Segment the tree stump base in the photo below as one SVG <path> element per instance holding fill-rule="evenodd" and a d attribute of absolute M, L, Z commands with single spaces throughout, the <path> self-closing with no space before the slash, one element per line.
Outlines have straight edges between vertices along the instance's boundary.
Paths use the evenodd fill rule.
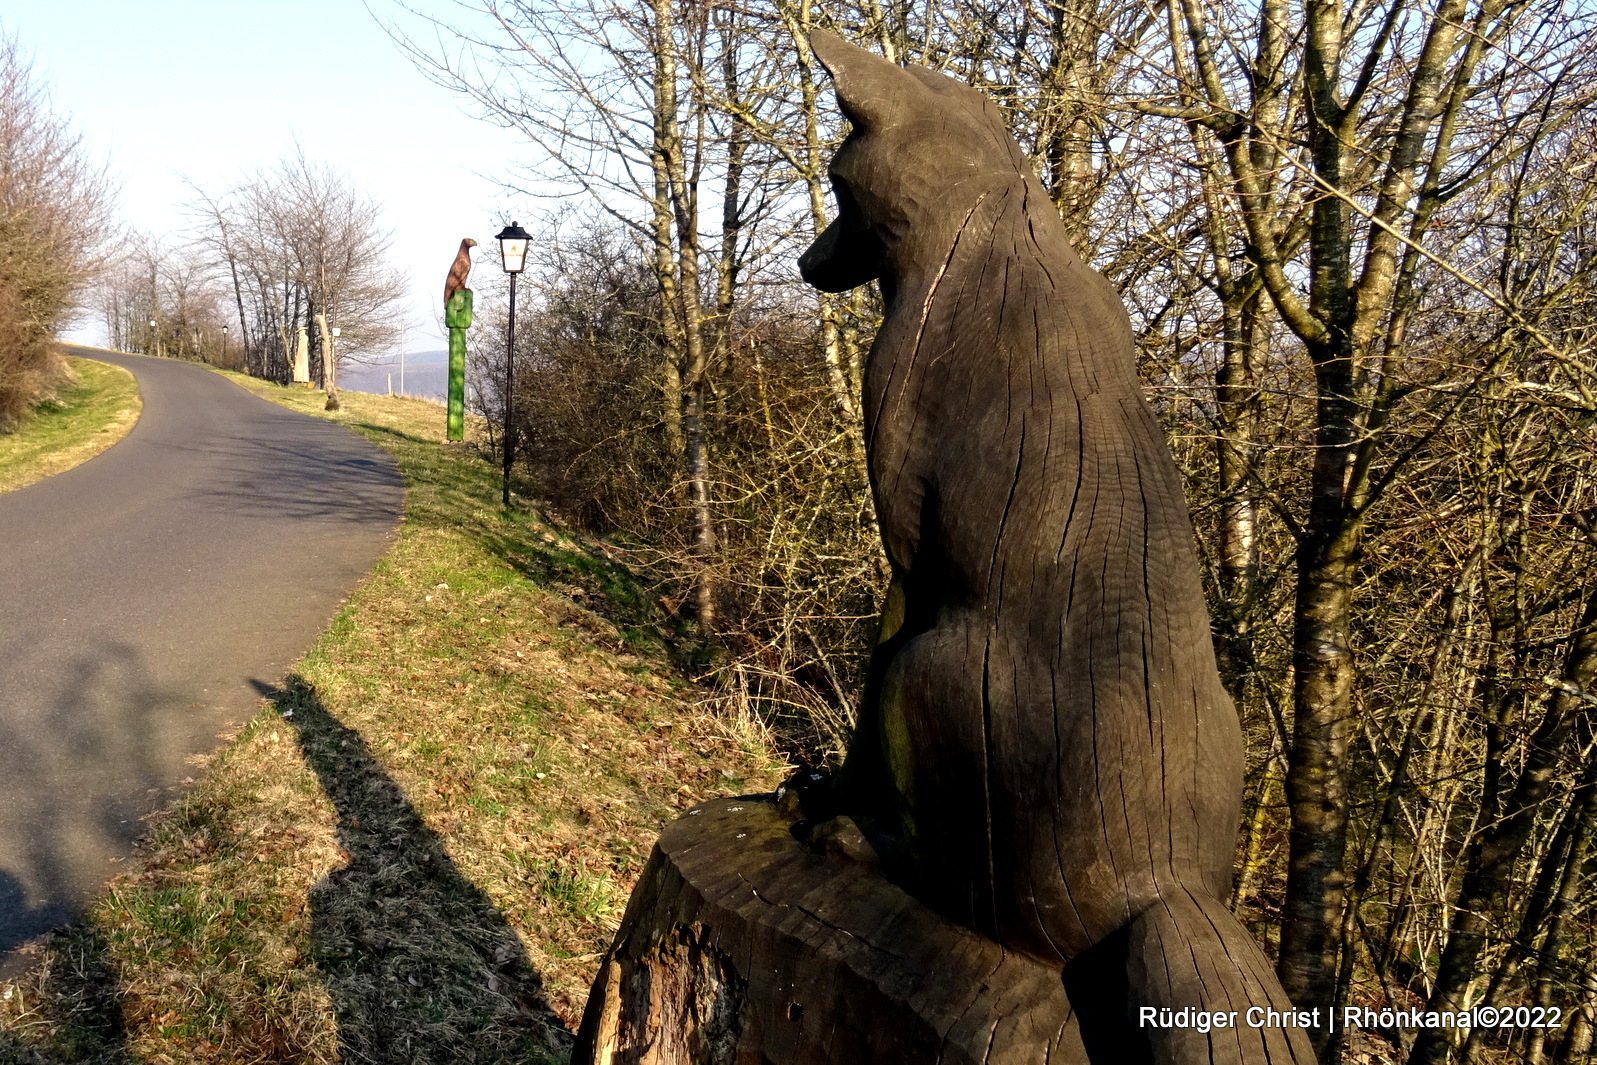
<path fill-rule="evenodd" d="M 665 828 L 638 885 L 587 1004 L 573 1062 L 578 1065 L 818 1065 L 829 1062 L 892 1062 L 904 1065 L 1002 1065 L 1006 1063 L 1085 1063 L 1087 1059 L 1059 970 L 1012 952 L 932 911 L 884 878 L 858 831 L 843 817 L 823 828 L 824 843 L 809 846 L 795 838 L 792 821 L 769 796 L 711 800 Z"/>

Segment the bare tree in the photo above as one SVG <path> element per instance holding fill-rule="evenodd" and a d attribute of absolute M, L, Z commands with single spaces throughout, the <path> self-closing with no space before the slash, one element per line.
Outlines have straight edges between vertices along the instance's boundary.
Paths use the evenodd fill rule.
<path fill-rule="evenodd" d="M 257 375 L 286 381 L 298 329 L 310 331 L 313 380 L 331 380 L 334 368 L 326 364 L 332 342 L 316 324 L 318 314 L 340 329 L 337 358 L 357 358 L 384 349 L 398 332 L 402 283 L 386 256 L 391 237 L 382 225 L 380 207 L 335 169 L 310 161 L 298 147 L 272 168 L 255 172 L 221 194 L 200 193 L 194 244 L 201 250 L 213 274 L 231 289 L 248 370 Z"/>
<path fill-rule="evenodd" d="M 16 38 L 0 32 L 0 430 L 15 422 L 48 389 L 58 369 L 51 334 L 69 318 L 83 289 L 99 264 L 99 241 L 109 222 L 110 193 L 104 172 L 90 161 L 66 118 L 54 112 Z"/>
<path fill-rule="evenodd" d="M 110 343 L 116 348 L 235 367 L 232 352 L 227 342 L 227 306 L 224 288 L 206 261 L 191 248 L 169 249 L 152 235 L 133 233 L 125 240 L 121 252 L 103 272 L 98 287 L 98 304 Z"/>
<path fill-rule="evenodd" d="M 529 182 L 553 179 L 615 225 L 601 238 L 580 226 L 549 227 L 547 260 L 518 403 L 551 434 L 530 450 L 529 482 L 583 521 L 648 543 L 634 555 L 694 581 L 701 618 L 720 614 L 723 683 L 776 720 L 840 718 L 855 696 L 854 653 L 874 591 L 869 506 L 858 470 L 857 377 L 874 310 L 868 299 L 816 299 L 785 264 L 828 220 L 827 157 L 841 130 L 824 105 L 806 38 L 819 27 L 979 84 L 998 100 L 1086 254 L 1122 288 L 1141 342 L 1142 375 L 1186 473 L 1206 563 L 1221 663 L 1250 740 L 1248 804 L 1233 901 L 1261 932 L 1281 927 L 1280 972 L 1303 1006 L 1578 1003 L 1568 1039 L 1520 1038 L 1526 1056 L 1573 1058 L 1589 1040 L 1597 996 L 1589 669 L 1592 490 L 1594 200 L 1592 6 L 1531 0 L 1089 3 L 1082 0 L 775 0 L 770 4 L 485 1 L 474 30 L 443 26 L 448 56 L 410 49 L 427 70 L 527 136 Z M 1496 1032 L 1412 1041 L 1416 1062 L 1499 1048 Z M 1318 1049 L 1334 1061 L 1341 1043 L 1326 1029 Z"/>
<path fill-rule="evenodd" d="M 660 392 L 660 419 L 667 446 L 680 463 L 688 548 L 695 562 L 694 607 L 703 632 L 715 632 L 718 595 L 714 557 L 718 538 L 708 408 L 716 364 L 734 340 L 737 295 L 763 252 L 748 239 L 772 197 L 770 162 L 753 152 L 747 116 L 729 118 L 709 101 L 745 98 L 740 80 L 750 55 L 743 16 L 730 9 L 679 0 L 657 0 L 626 10 L 586 0 L 531 3 L 486 1 L 472 6 L 485 29 L 436 24 L 459 48 L 439 55 L 394 33 L 403 48 L 438 81 L 471 97 L 490 115 L 525 134 L 531 155 L 527 172 L 588 200 L 649 249 L 649 260 L 659 295 L 659 358 L 652 373 Z M 473 64 L 488 61 L 502 78 Z"/>
<path fill-rule="evenodd" d="M 1144 47 L 1127 109 L 1145 116 L 1136 134 L 1166 172 L 1193 174 L 1190 194 L 1134 170 L 1153 213 L 1145 232 L 1165 236 L 1156 274 L 1171 280 L 1140 306 L 1167 385 L 1190 398 L 1168 412 L 1206 423 L 1215 439 L 1212 521 L 1220 645 L 1238 703 L 1263 720 L 1241 897 L 1257 881 L 1279 733 L 1292 819 L 1280 971 L 1300 1004 L 1333 1006 L 1362 985 L 1373 872 L 1411 844 L 1397 826 L 1419 811 L 1412 772 L 1458 773 L 1458 761 L 1438 767 L 1432 744 L 1467 740 L 1433 712 L 1404 723 L 1386 714 L 1437 698 L 1474 594 L 1467 574 L 1426 582 L 1414 609 L 1453 611 L 1415 670 L 1427 675 L 1414 689 L 1359 677 L 1360 642 L 1404 632 L 1389 603 L 1361 600 L 1359 588 L 1385 567 L 1373 552 L 1400 543 L 1382 515 L 1389 505 L 1411 515 L 1426 497 L 1443 514 L 1459 506 L 1429 493 L 1440 442 L 1482 441 L 1481 405 L 1505 379 L 1542 379 L 1541 363 L 1578 358 L 1584 340 L 1547 327 L 1570 307 L 1564 282 L 1546 283 L 1543 263 L 1582 273 L 1571 254 L 1524 253 L 1530 233 L 1578 235 L 1570 214 L 1527 224 L 1523 204 L 1546 201 L 1544 181 L 1562 172 L 1551 146 L 1565 141 L 1593 96 L 1591 62 L 1577 45 L 1588 25 L 1546 5 L 1321 5 L 1304 9 L 1186 2 L 1164 8 L 1169 48 Z M 1394 767 L 1369 748 L 1387 782 L 1382 816 L 1360 825 L 1351 812 L 1371 799 L 1360 742 L 1377 734 L 1406 752 Z M 1455 825 L 1433 811 L 1419 820 L 1417 845 L 1443 848 Z M 1447 875 L 1398 891 L 1405 900 L 1449 895 L 1460 883 Z M 1511 778 L 1512 746 L 1482 754 Z M 1296 556 L 1290 572 L 1266 561 L 1278 544 Z M 1413 982 L 1429 998 L 1439 972 L 1424 966 Z M 1515 174 L 1534 174 L 1538 192 L 1515 197 Z M 1435 1060 L 1434 1038 L 1422 1035 L 1419 1060 Z M 1327 1060 L 1339 1052 L 1327 1029 L 1318 1038 Z"/>

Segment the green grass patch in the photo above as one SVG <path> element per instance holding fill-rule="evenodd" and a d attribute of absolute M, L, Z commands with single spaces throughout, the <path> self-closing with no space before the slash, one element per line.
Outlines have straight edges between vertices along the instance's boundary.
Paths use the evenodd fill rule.
<path fill-rule="evenodd" d="M 646 590 L 602 551 L 526 510 L 500 508 L 498 470 L 465 445 L 442 442 L 444 409 L 424 401 L 343 392 L 343 411 L 325 414 L 320 394 L 231 376 L 251 392 L 349 426 L 389 450 L 408 481 L 405 519 L 389 553 L 357 589 L 317 645 L 174 807 L 153 821 L 135 867 L 111 885 L 83 924 L 53 937 L 33 974 L 0 987 L 0 1062 L 560 1062 L 624 903 L 660 828 L 683 809 L 714 795 L 773 787 L 784 769 L 756 725 L 715 717 L 675 669 L 663 617 Z"/>
<path fill-rule="evenodd" d="M 126 370 L 90 359 L 67 357 L 70 377 L 54 398 L 40 405 L 12 432 L 0 434 L 0 493 L 22 488 L 85 462 L 121 439 L 136 423 L 141 405 L 135 377 Z"/>

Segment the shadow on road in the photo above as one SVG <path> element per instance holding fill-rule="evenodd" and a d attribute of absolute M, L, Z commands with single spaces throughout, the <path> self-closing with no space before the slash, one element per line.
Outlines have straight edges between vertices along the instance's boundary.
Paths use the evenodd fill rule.
<path fill-rule="evenodd" d="M 572 1038 L 547 1004 L 540 975 L 531 965 L 515 933 L 489 899 L 452 863 L 438 835 L 423 822 L 400 788 L 375 761 L 362 737 L 327 711 L 312 688 L 296 675 L 281 689 L 256 683 L 296 728 L 301 751 L 337 810 L 338 836 L 349 862 L 312 888 L 310 899 L 314 958 L 336 1013 L 343 1061 L 411 1063 L 421 1061 L 481 1062 L 564 1061 Z"/>
<path fill-rule="evenodd" d="M 12 954 L 19 946 L 77 917 L 83 902 L 117 870 L 109 859 L 127 853 L 142 829 L 141 817 L 162 803 L 165 785 L 184 776 L 186 754 L 195 741 L 186 731 L 187 711 L 155 681 L 139 649 L 105 634 L 89 650 L 44 649 L 52 657 L 50 682 L 27 688 L 30 699 L 21 720 L 12 720 L 0 752 L 0 804 L 8 813 L 0 828 L 0 976 L 15 975 L 29 962 Z M 37 640 L 25 634 L 0 645 L 0 660 L 38 659 Z"/>
<path fill-rule="evenodd" d="M 278 519 L 357 525 L 397 522 L 404 482 L 391 460 L 382 452 L 332 422 L 288 423 L 293 431 L 260 432 L 208 438 L 203 444 L 166 441 L 158 445 L 165 450 L 201 454 L 213 469 L 213 475 L 188 487 L 182 498 L 200 512 L 269 516 Z"/>

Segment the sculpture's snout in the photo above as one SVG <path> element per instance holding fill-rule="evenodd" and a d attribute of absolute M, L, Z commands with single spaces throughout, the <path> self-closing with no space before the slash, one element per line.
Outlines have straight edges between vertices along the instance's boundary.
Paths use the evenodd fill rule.
<path fill-rule="evenodd" d="M 799 258 L 800 274 L 808 284 L 827 292 L 841 292 L 857 287 L 882 276 L 886 269 L 886 247 L 871 227 L 849 224 L 849 214 L 845 212 L 834 219 Z"/>

